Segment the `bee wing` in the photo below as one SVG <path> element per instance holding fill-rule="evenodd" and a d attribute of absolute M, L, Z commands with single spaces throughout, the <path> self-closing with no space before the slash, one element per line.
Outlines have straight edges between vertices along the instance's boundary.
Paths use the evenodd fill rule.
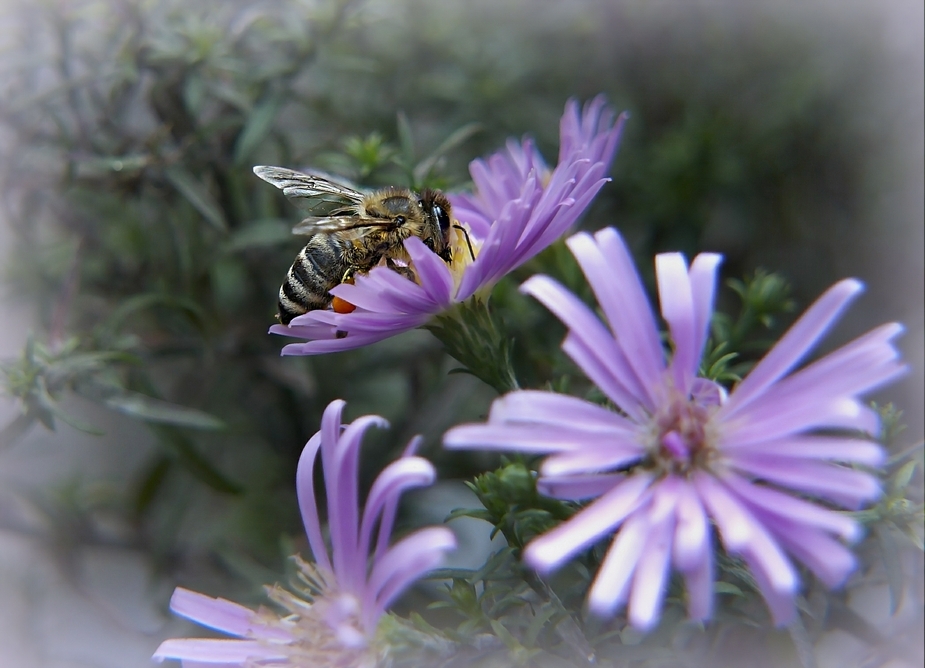
<path fill-rule="evenodd" d="M 364 199 L 364 193 L 350 186 L 338 183 L 322 176 L 314 174 L 306 174 L 285 168 L 272 166 L 255 166 L 253 170 L 255 175 L 282 190 L 286 197 L 300 208 L 319 217 L 334 215 L 349 211 Z"/>
<path fill-rule="evenodd" d="M 336 233 L 343 238 L 354 239 L 363 237 L 373 229 L 394 226 L 393 220 L 374 218 L 355 215 L 343 215 L 341 216 L 313 216 L 304 219 L 292 229 L 293 234 L 301 235 L 330 234 Z"/>

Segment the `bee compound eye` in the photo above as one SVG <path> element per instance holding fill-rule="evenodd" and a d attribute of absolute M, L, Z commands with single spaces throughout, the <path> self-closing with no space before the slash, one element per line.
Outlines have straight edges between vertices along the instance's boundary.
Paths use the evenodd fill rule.
<path fill-rule="evenodd" d="M 441 206 L 435 205 L 432 210 L 434 216 L 440 225 L 441 231 L 446 232 L 450 226 L 450 221 L 447 213 Z"/>

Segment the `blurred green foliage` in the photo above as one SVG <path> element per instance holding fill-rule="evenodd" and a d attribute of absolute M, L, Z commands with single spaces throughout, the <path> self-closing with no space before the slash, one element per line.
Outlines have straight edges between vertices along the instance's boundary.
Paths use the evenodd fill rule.
<path fill-rule="evenodd" d="M 474 378 L 448 373 L 457 366 L 428 333 L 416 332 L 347 354 L 279 359 L 283 339 L 269 336 L 278 288 L 301 243 L 288 232 L 298 215 L 281 195 L 251 175 L 254 163 L 321 169 L 364 184 L 465 188 L 467 162 L 495 150 L 509 135 L 533 134 L 548 161 L 555 162 L 558 118 L 568 96 L 586 99 L 600 92 L 632 115 L 611 178 L 582 224 L 589 229 L 619 225 L 651 280 L 651 254 L 663 250 L 723 252 L 731 288 L 718 297 L 738 315 L 713 322 L 714 346 L 704 363 L 707 375 L 727 381 L 739 376 L 782 328 L 789 313 L 843 273 L 843 244 L 874 217 L 862 159 L 878 139 L 854 101 L 885 67 L 864 40 L 816 31 L 813 22 L 758 9 L 724 13 L 680 6 L 654 11 L 645 3 L 580 0 L 563 3 L 289 0 L 194 3 L 172 0 L 44 0 L 5 7 L 0 113 L 9 158 L 0 173 L 3 213 L 14 239 L 1 276 L 9 294 L 34 305 L 38 329 L 20 358 L 3 365 L 3 388 L 22 408 L 0 438 L 12 444 L 35 422 L 52 429 L 59 419 L 83 429 L 106 429 L 60 407 L 72 393 L 134 418 L 155 444 L 144 466 L 125 473 L 125 488 L 106 506 L 129 526 L 128 544 L 143 546 L 165 571 L 191 585 L 220 573 L 224 587 L 246 602 L 270 573 L 282 573 L 300 530 L 292 486 L 297 456 L 330 399 L 346 398 L 350 415 L 384 414 L 393 425 L 363 450 L 367 481 L 418 432 L 443 478 L 467 478 L 486 469 L 485 460 L 439 450 L 439 436 L 450 426 L 483 415 L 496 391 Z M 660 632 L 640 644 L 627 629 L 577 627 L 551 592 L 531 590 L 521 628 L 497 626 L 508 605 L 524 592 L 511 554 L 504 550 L 479 573 L 454 573 L 450 599 L 467 615 L 453 639 L 492 633 L 523 666 L 539 660 L 539 645 L 559 657 L 587 656 L 588 641 L 626 662 L 676 666 Z M 515 287 L 533 272 L 551 273 L 590 303 L 590 293 L 567 249 L 559 242 L 496 287 L 484 326 L 505 364 L 480 376 L 497 390 L 515 385 L 590 392 L 558 349 L 562 325 Z M 546 516 L 529 479 L 533 502 L 498 507 L 515 466 L 476 479 L 488 519 L 518 547 L 517 531 Z M 922 466 L 898 461 L 889 497 L 877 508 L 905 534 L 922 507 L 896 508 L 911 480 L 920 485 Z M 48 501 L 75 525 L 92 522 L 98 507 L 73 492 Z M 583 592 L 563 586 L 559 594 L 576 609 Z M 528 512 L 526 525 L 504 515 Z"/>

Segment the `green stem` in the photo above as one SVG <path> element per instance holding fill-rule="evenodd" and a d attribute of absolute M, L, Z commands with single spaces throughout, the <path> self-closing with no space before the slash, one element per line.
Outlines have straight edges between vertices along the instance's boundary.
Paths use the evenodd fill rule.
<path fill-rule="evenodd" d="M 504 335 L 501 329 L 495 322 L 486 301 L 476 298 L 458 305 L 449 311 L 436 317 L 434 321 L 426 326 L 444 345 L 447 352 L 464 366 L 464 371 L 479 378 L 502 394 L 520 389 L 511 362 L 513 340 Z"/>

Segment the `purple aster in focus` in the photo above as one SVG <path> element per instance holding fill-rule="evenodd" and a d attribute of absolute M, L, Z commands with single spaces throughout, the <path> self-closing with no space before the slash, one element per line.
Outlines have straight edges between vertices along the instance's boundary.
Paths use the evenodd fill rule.
<path fill-rule="evenodd" d="M 383 418 L 366 415 L 343 427 L 340 420 L 344 402 L 337 399 L 326 408 L 320 429 L 304 447 L 297 470 L 297 492 L 305 529 L 315 560 L 314 565 L 296 558 L 300 581 L 297 593 L 274 586 L 268 595 L 287 612 L 283 617 L 268 609 L 253 610 L 227 600 L 213 598 L 178 587 L 171 598 L 171 608 L 175 613 L 238 639 L 171 639 L 163 642 L 154 655 L 154 659 L 179 658 L 184 666 L 347 667 L 375 665 L 379 650 L 376 639 L 377 624 L 389 605 L 412 583 L 439 564 L 445 552 L 456 547 L 453 533 L 445 527 L 424 528 L 388 546 L 400 496 L 406 489 L 429 485 L 436 478 L 432 464 L 412 454 L 420 439 L 412 440 L 402 457 L 388 465 L 373 483 L 362 512 L 358 502 L 358 464 L 362 436 L 370 426 L 387 426 Z M 325 481 L 331 551 L 325 545 L 312 476 L 320 449 Z"/>
<path fill-rule="evenodd" d="M 376 267 L 367 275 L 357 275 L 355 284 L 340 284 L 330 293 L 357 307 L 351 313 L 337 313 L 332 310 L 314 310 L 293 319 L 289 325 L 273 325 L 269 332 L 308 340 L 283 347 L 283 355 L 310 355 L 358 348 L 424 325 L 434 317 L 486 290 L 506 274 L 541 252 L 572 227 L 608 178 L 606 174 L 614 157 L 626 114 L 616 117 L 601 95 L 581 108 L 575 100 L 569 100 L 560 123 L 560 149 L 558 165 L 550 171 L 530 139 L 508 141 L 505 149 L 484 160 L 473 160 L 469 169 L 476 189 L 473 195 L 450 195 L 454 220 L 466 230 L 453 229 L 452 261 L 449 265 L 413 236 L 404 242 L 417 283 L 383 267 Z"/>
<path fill-rule="evenodd" d="M 535 276 L 521 286 L 564 322 L 569 330 L 562 347 L 616 407 L 616 411 L 570 396 L 538 391 L 516 391 L 494 401 L 487 424 L 459 426 L 446 433 L 445 444 L 451 448 L 484 447 L 548 455 L 540 465 L 539 491 L 564 500 L 593 500 L 570 519 L 528 544 L 522 558 L 541 573 L 549 573 L 595 542 L 615 534 L 587 596 L 591 611 L 608 616 L 626 604 L 631 624 L 645 630 L 657 622 L 669 572 L 674 567 L 685 579 L 689 615 L 700 620 L 711 615 L 714 577 L 712 523 L 727 552 L 743 558 L 778 625 L 794 615 L 799 576 L 790 558 L 801 562 L 830 588 L 840 585 L 855 566 L 854 555 L 841 543 L 859 537 L 860 525 L 828 505 L 855 509 L 880 494 L 876 477 L 849 465 L 878 465 L 885 454 L 876 443 L 859 435 L 878 433 L 878 417 L 858 397 L 898 377 L 905 369 L 892 342 L 903 329 L 896 323 L 881 326 L 801 369 L 795 370 L 863 288 L 853 278 L 836 283 L 814 303 L 731 393 L 698 372 L 711 318 L 720 255 L 699 254 L 689 266 L 681 253 L 658 254 L 655 262 L 661 313 L 668 327 L 672 354 L 667 362 L 654 315 L 625 244 L 615 229 L 604 229 L 593 236 L 578 233 L 567 241 L 593 290 L 607 324 L 551 277 Z"/>

